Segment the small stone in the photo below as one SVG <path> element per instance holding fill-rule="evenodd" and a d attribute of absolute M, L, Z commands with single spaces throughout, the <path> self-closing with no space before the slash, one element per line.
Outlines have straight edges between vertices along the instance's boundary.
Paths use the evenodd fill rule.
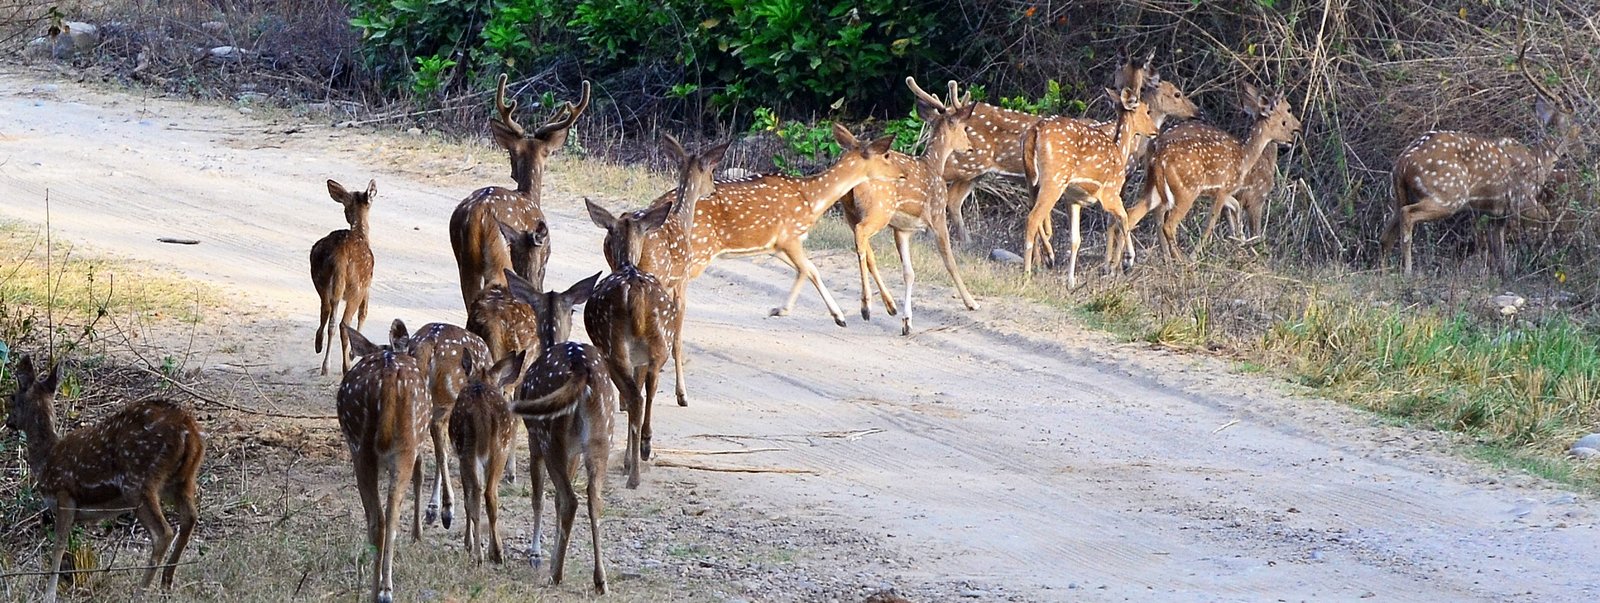
<path fill-rule="evenodd" d="M 207 52 L 209 59 L 220 62 L 236 62 L 242 60 L 244 53 L 241 49 L 233 46 L 218 46 L 210 49 Z"/>
<path fill-rule="evenodd" d="M 998 263 L 1011 264 L 1023 264 L 1024 261 L 1022 257 L 1008 250 L 996 248 L 992 250 L 989 259 Z"/>
<path fill-rule="evenodd" d="M 246 107 L 242 107 L 238 109 L 239 113 L 244 114 L 251 114 L 254 112 L 252 108 Z"/>
<path fill-rule="evenodd" d="M 970 589 L 962 592 L 961 595 L 964 598 L 983 598 L 989 596 L 989 592 L 984 590 L 976 589 Z"/>
<path fill-rule="evenodd" d="M 1585 460 L 1600 457 L 1600 449 L 1585 447 L 1575 447 L 1569 450 L 1569 454 L 1575 458 Z"/>
<path fill-rule="evenodd" d="M 1581 438 L 1572 446 L 1575 448 L 1585 448 L 1600 449 L 1600 433 L 1592 433 Z"/>
<path fill-rule="evenodd" d="M 219 34 L 223 32 L 227 29 L 227 25 L 223 22 L 219 21 L 207 21 L 200 24 L 201 30 L 214 34 Z"/>
<path fill-rule="evenodd" d="M 421 128 L 414 127 L 407 129 L 407 133 L 411 135 L 421 135 L 423 132 Z"/>

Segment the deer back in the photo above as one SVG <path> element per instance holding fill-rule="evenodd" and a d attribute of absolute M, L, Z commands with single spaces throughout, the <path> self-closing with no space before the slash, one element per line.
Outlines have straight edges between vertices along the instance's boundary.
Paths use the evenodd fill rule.
<path fill-rule="evenodd" d="M 944 179 L 952 181 L 969 180 L 986 173 L 996 173 L 1014 176 L 1024 175 L 1021 147 L 1018 142 L 1026 130 L 1040 120 L 1039 116 L 1017 111 L 1005 109 L 985 103 L 976 103 L 973 114 L 966 124 L 971 148 L 951 154 L 942 174 Z"/>
<path fill-rule="evenodd" d="M 379 347 L 366 340 L 358 330 L 346 324 L 345 329 L 351 340 L 352 352 L 360 355 L 360 359 L 344 376 L 337 394 L 336 408 L 340 427 L 353 456 L 369 456 L 381 459 L 406 450 L 414 450 L 418 442 L 426 435 L 431 416 L 431 403 L 426 392 L 427 377 L 413 356 L 406 340 L 391 341 L 391 345 Z"/>
<path fill-rule="evenodd" d="M 536 354 L 539 348 L 538 321 L 531 305 L 516 300 L 504 286 L 497 285 L 482 290 L 475 299 L 469 311 L 466 329 L 481 338 L 487 346 L 493 359 L 502 359 L 519 351 L 528 351 Z"/>
<path fill-rule="evenodd" d="M 457 395 L 449 421 L 448 431 L 452 445 L 465 471 L 466 463 L 473 459 L 491 459 L 496 450 L 504 451 L 511 445 L 515 432 L 516 421 L 503 394 L 505 388 L 514 384 L 520 376 L 524 357 L 520 352 L 491 365 L 474 365 L 466 356 L 462 360 L 463 370 L 472 376 Z"/>
<path fill-rule="evenodd" d="M 469 383 L 471 377 L 470 370 L 472 366 L 487 367 L 494 362 L 495 358 L 482 338 L 461 327 L 445 323 L 429 323 L 422 326 L 411 338 L 412 356 L 425 377 L 435 406 L 446 406 L 454 401 L 457 393 Z"/>
<path fill-rule="evenodd" d="M 615 271 L 598 282 L 585 308 L 584 322 L 591 341 L 615 365 L 638 366 L 649 360 L 664 360 L 667 342 L 672 338 L 671 327 L 676 310 L 671 294 L 658 279 L 638 268 L 634 263 L 641 254 L 644 235 L 662 227 L 672 206 L 661 205 L 644 212 L 623 213 L 619 218 L 586 198 L 589 213 L 596 225 L 606 230 L 605 244 L 607 257 L 618 257 Z"/>

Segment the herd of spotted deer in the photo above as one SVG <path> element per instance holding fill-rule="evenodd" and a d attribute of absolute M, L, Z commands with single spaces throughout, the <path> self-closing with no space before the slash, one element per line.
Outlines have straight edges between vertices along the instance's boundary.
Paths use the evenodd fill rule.
<path fill-rule="evenodd" d="M 1177 86 L 1152 74 L 1148 60 L 1121 66 L 1107 92 L 1118 115 L 1110 122 L 1031 115 L 971 101 L 952 80 L 943 100 L 905 79 L 931 135 L 920 157 L 891 152 L 889 137 L 863 142 L 837 124 L 833 132 L 843 151 L 835 164 L 812 177 L 765 175 L 719 182 L 711 177 L 728 144 L 689 153 L 668 134 L 662 144 L 678 162 L 678 187 L 641 210 L 616 215 L 586 200 L 592 222 L 606 231 L 603 248 L 611 275 L 593 275 L 559 292 L 542 290 L 550 235 L 538 202 L 545 163 L 589 104 L 590 86 L 531 134 L 519 125 L 502 75 L 490 124 L 495 142 L 509 151 L 515 189 L 485 187 L 459 203 L 448 229 L 469 317 L 466 327 L 433 322 L 412 333 L 396 319 L 386 346 L 362 337 L 373 268 L 367 217 L 377 186 L 354 192 L 329 179 L 328 194 L 343 206 L 350 229 L 332 232 L 311 247 L 311 273 L 321 304 L 315 344 L 325 375 L 337 331 L 344 375 L 337 394 L 337 418 L 349 448 L 375 560 L 373 599 L 392 601 L 392 547 L 406 485 L 418 500 L 411 522 L 413 540 L 421 537 L 422 437 L 431 435 L 436 473 L 426 521 L 453 522 L 453 496 L 446 450 L 455 452 L 465 498 L 465 547 L 474 560 L 504 558 L 498 527 L 498 483 L 516 470 L 511 456 L 516 417 L 528 431 L 534 527 L 530 558 L 540 565 L 544 471 L 550 473 L 559 523 L 550 578 L 559 583 L 578 502 L 573 477 L 583 462 L 597 592 L 606 591 L 598 528 L 615 405 L 627 412 L 628 434 L 623 460 L 629 489 L 640 485 L 640 464 L 651 457 L 651 411 L 661 369 L 672 355 L 677 403 L 686 406 L 682 341 L 687 284 L 723 254 L 782 253 L 797 274 L 778 316 L 790 311 L 807 279 L 817 288 L 836 323 L 844 317 L 804 251 L 803 241 L 816 220 L 840 199 L 857 246 L 863 318 L 870 318 L 870 292 L 874 284 L 889 315 L 901 314 L 903 334 L 912 330 L 910 235 L 930 229 L 960 297 L 969 310 L 978 307 L 959 275 L 950 236 L 967 237 L 960 207 L 980 174 L 1024 175 L 1037 193 L 1023 233 L 1024 269 L 1054 258 L 1050 211 L 1069 186 L 1087 194 L 1070 205 L 1069 285 L 1075 281 L 1081 203 L 1091 199 L 1112 217 L 1105 262 L 1114 270 L 1135 258 L 1130 231 L 1150 211 L 1161 215 L 1160 240 L 1167 254 L 1182 260 L 1175 231 L 1196 200 L 1208 196 L 1213 204 L 1199 245 L 1203 247 L 1225 210 L 1237 237 L 1261 237 L 1264 205 L 1276 179 L 1276 145 L 1292 143 L 1301 125 L 1284 98 L 1244 87 L 1242 107 L 1257 119 L 1245 141 L 1195 120 L 1162 129 L 1165 121 L 1193 118 L 1198 110 Z M 54 515 L 56 536 L 44 598 L 54 600 L 63 552 L 74 523 L 131 509 L 154 539 L 141 590 L 161 568 L 166 588 L 197 521 L 196 488 L 205 446 L 192 413 L 165 400 L 133 403 L 99 423 L 57 436 L 52 406 L 62 367 L 38 369 L 24 356 L 5 424 L 26 434 L 31 475 Z M 1383 236 L 1384 250 L 1400 242 L 1407 274 L 1411 271 L 1410 238 L 1416 223 L 1440 219 L 1468 206 L 1498 217 L 1527 210 L 1555 163 L 1576 140 L 1570 107 L 1529 75 L 1538 118 L 1552 134 L 1536 145 L 1458 132 L 1429 132 L 1403 151 L 1393 168 L 1394 209 Z M 886 227 L 892 230 L 904 273 L 904 306 L 897 305 L 877 270 L 869 239 Z M 1148 156 L 1142 201 L 1126 208 L 1120 195 L 1130 166 Z M 569 340 L 574 306 L 582 304 L 590 345 Z M 1503 225 L 1497 220 L 1491 242 L 1493 259 L 1503 267 Z M 162 510 L 164 500 L 176 503 L 176 537 Z M 393 475 L 381 500 L 378 477 Z"/>

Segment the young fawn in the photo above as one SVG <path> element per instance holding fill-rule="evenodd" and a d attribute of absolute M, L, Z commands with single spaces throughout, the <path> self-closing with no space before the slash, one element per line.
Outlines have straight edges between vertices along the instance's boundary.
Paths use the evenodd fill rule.
<path fill-rule="evenodd" d="M 518 351 L 528 351 L 537 355 L 537 322 L 530 307 L 513 299 L 503 284 L 494 284 L 482 289 L 473 301 L 468 313 L 467 329 L 482 338 L 488 346 L 493 359 L 503 359 Z M 501 235 L 508 245 L 512 270 L 520 277 L 538 287 L 542 287 L 548 253 L 539 251 L 547 247 L 549 238 L 547 226 L 541 221 L 530 231 L 522 231 L 504 223 L 498 224 Z"/>
<path fill-rule="evenodd" d="M 354 315 L 358 331 L 363 326 L 367 313 L 374 263 L 369 241 L 368 218 L 371 204 L 376 194 L 375 181 L 370 181 L 367 190 L 352 193 L 331 179 L 326 182 L 330 196 L 344 207 L 345 218 L 350 228 L 331 232 L 312 246 L 310 253 L 311 276 L 320 300 L 319 320 L 315 340 L 315 351 L 324 355 L 320 374 L 328 375 L 328 358 L 336 328 L 333 319 L 339 304 L 343 302 L 343 311 L 337 327 L 349 325 Z M 341 371 L 349 371 L 351 362 L 349 343 L 340 329 Z M 328 348 L 324 348 L 324 331 L 326 331 Z"/>
<path fill-rule="evenodd" d="M 476 362 L 466 355 L 460 358 L 463 370 L 473 378 L 458 394 L 449 421 L 449 436 L 460 467 L 465 506 L 465 544 L 473 560 L 480 565 L 483 561 L 481 516 L 486 513 L 488 521 L 488 545 L 492 563 L 503 563 L 502 543 L 498 526 L 499 499 L 498 489 L 502 474 L 511 455 L 515 429 L 514 417 L 503 394 L 503 388 L 514 384 L 520 375 L 525 353 L 518 352 L 490 366 Z"/>
<path fill-rule="evenodd" d="M 433 406 L 429 431 L 433 446 L 435 462 L 435 477 L 432 495 L 423 519 L 430 524 L 438 517 L 444 528 L 449 529 L 453 520 L 453 495 L 447 455 L 451 411 L 461 390 L 467 386 L 472 376 L 468 367 L 490 365 L 494 358 L 483 340 L 463 328 L 445 323 L 428 323 L 409 336 L 411 354 L 424 374 L 426 391 Z M 391 332 L 391 340 L 407 338 L 402 325 L 397 323 L 399 331 Z"/>
<path fill-rule="evenodd" d="M 370 342 L 355 329 L 347 325 L 343 328 L 352 342 L 352 351 L 361 358 L 344 377 L 337 395 L 338 422 L 350 450 L 357 484 L 367 523 L 368 541 L 377 551 L 372 579 L 373 601 L 380 603 L 393 602 L 393 546 L 403 497 L 408 484 L 412 486 L 414 498 L 420 508 L 421 480 L 412 481 L 422 470 L 418 447 L 430 426 L 431 406 L 426 390 L 427 377 L 412 355 L 409 340 L 404 337 L 392 338 L 390 345 L 380 347 Z M 385 470 L 392 475 L 385 503 L 379 500 L 379 473 Z M 420 539 L 420 519 L 414 511 L 412 522 L 413 541 Z M 405 325 L 397 318 L 390 334 L 405 333 Z"/>
<path fill-rule="evenodd" d="M 542 352 L 526 371 L 510 410 L 522 417 L 529 435 L 531 490 L 535 518 L 531 559 L 535 567 L 542 563 L 541 541 L 543 497 L 543 469 L 550 472 L 559 524 L 551 576 L 553 584 L 561 583 L 577 502 L 573 480 L 579 460 L 584 463 L 587 481 L 587 501 L 594 557 L 594 583 L 597 593 L 605 594 L 607 585 L 600 546 L 599 522 L 604 501 L 601 494 L 605 478 L 616 396 L 604 361 L 596 347 L 568 340 L 574 306 L 587 302 L 600 273 L 578 282 L 564 292 L 540 292 L 508 270 L 504 275 L 514 296 L 532 305 L 538 318 Z"/>
<path fill-rule="evenodd" d="M 58 572 L 74 525 L 131 510 L 152 536 L 152 551 L 139 590 L 147 589 L 160 567 L 163 588 L 170 588 L 178 561 L 191 538 L 198 518 L 197 481 L 204 455 L 204 444 L 192 412 L 168 400 L 134 402 L 98 423 L 59 436 L 56 431 L 53 403 L 62 373 L 59 364 L 41 377 L 29 356 L 23 356 L 16 366 L 17 389 L 11 398 L 5 425 L 27 435 L 27 461 L 34 483 L 54 517 L 55 537 L 44 600 L 52 602 L 57 598 Z M 162 509 L 163 501 L 174 503 L 178 521 L 177 541 Z"/>
<path fill-rule="evenodd" d="M 498 117 L 489 123 L 495 141 L 509 152 L 515 191 L 496 186 L 479 189 L 458 204 L 449 221 L 451 245 L 457 263 L 464 304 L 469 310 L 479 291 L 485 287 L 501 282 L 500 271 L 513 267 L 509 251 L 497 235 L 496 222 L 508 224 L 521 231 L 534 231 L 544 220 L 540 205 L 542 177 L 548 157 L 563 146 L 571 127 L 588 106 L 590 99 L 590 85 L 586 80 L 582 85 L 582 95 L 578 104 L 567 103 L 551 120 L 531 133 L 526 132 L 513 118 L 518 102 L 506 100 L 507 77 L 500 75 L 495 100 Z M 541 267 L 550 250 L 547 245 L 539 248 Z"/>

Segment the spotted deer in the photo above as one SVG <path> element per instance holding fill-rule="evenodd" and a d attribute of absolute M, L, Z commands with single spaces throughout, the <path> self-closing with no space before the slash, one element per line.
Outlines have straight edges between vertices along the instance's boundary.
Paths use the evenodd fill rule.
<path fill-rule="evenodd" d="M 1114 132 L 1109 134 L 1081 120 L 1054 118 L 1042 120 L 1023 135 L 1024 166 L 1030 183 L 1036 190 L 1034 205 L 1028 216 L 1023 235 L 1024 273 L 1031 274 L 1033 263 L 1041 258 L 1035 243 L 1048 240 L 1047 222 L 1055 204 L 1069 186 L 1077 187 L 1099 203 L 1114 221 L 1108 227 L 1108 240 L 1115 238 L 1127 239 L 1126 212 L 1121 199 L 1121 190 L 1127 176 L 1127 167 L 1142 137 L 1154 137 L 1158 131 L 1139 92 L 1144 84 L 1143 69 L 1135 69 L 1127 87 L 1106 90 L 1119 112 Z M 1075 199 L 1070 205 L 1070 253 L 1068 267 L 1068 287 L 1076 287 L 1075 271 L 1080 240 L 1079 229 L 1081 206 Z M 1108 253 L 1107 264 L 1112 265 L 1115 259 Z M 1131 262 L 1132 246 L 1126 247 Z"/>
<path fill-rule="evenodd" d="M 470 310 L 478 292 L 485 287 L 501 282 L 501 271 L 513 267 L 508 247 L 502 243 L 497 222 L 506 224 L 522 232 L 535 232 L 544 219 L 540 206 L 540 190 L 548 156 L 564 145 L 571 127 L 587 108 L 590 101 L 590 83 L 583 81 L 581 97 L 577 105 L 569 103 L 549 121 L 529 135 L 513 118 L 518 102 L 506 100 L 507 77 L 502 74 L 499 79 L 495 99 L 498 117 L 489 121 L 495 141 L 509 152 L 513 179 L 518 186 L 514 191 L 499 187 L 487 187 L 474 192 L 460 203 L 452 214 L 449 225 L 452 249 L 457 263 L 464 305 Z M 539 266 L 545 265 L 549 252 L 548 244 L 537 248 Z"/>
<path fill-rule="evenodd" d="M 377 603 L 391 603 L 393 599 L 393 571 L 394 541 L 406 486 L 412 486 L 414 500 L 420 510 L 422 461 L 418 448 L 430 425 L 431 404 L 427 391 L 427 376 L 413 355 L 407 337 L 393 338 L 387 347 L 373 344 L 347 324 L 344 328 L 352 344 L 352 351 L 361 358 L 344 377 L 337 394 L 337 416 L 341 431 L 350 450 L 358 489 L 365 514 L 369 544 L 376 549 L 375 566 L 372 576 L 372 598 Z M 382 471 L 392 475 L 385 502 L 379 499 L 379 481 Z M 420 514 L 414 511 L 412 518 L 413 540 L 420 540 Z M 405 333 L 404 323 L 396 319 L 390 334 Z"/>
<path fill-rule="evenodd" d="M 176 566 L 192 536 L 198 520 L 197 481 L 204 457 L 204 442 L 192 412 L 166 399 L 133 402 L 97 423 L 58 435 L 53 404 L 63 374 L 59 364 L 40 375 L 30 356 L 23 356 L 16 365 L 16 389 L 6 410 L 6 426 L 27 435 L 26 459 L 33 484 L 54 520 L 55 535 L 43 601 L 56 602 L 59 570 L 74 525 L 131 511 L 152 537 L 151 553 L 138 591 L 147 589 L 160 569 L 163 588 L 171 589 Z M 176 542 L 161 505 L 172 502 L 177 518 Z"/>
<path fill-rule="evenodd" d="M 449 449 L 449 420 L 458 395 L 472 381 L 471 366 L 487 367 L 495 361 L 489 348 L 481 338 L 461 327 L 445 323 L 427 323 L 408 336 L 402 323 L 396 322 L 390 335 L 391 341 L 408 339 L 411 354 L 424 376 L 426 392 L 431 403 L 429 430 L 435 461 L 435 472 L 432 496 L 424 514 L 424 521 L 431 525 L 437 517 L 446 529 L 451 527 L 454 516 L 454 492 L 452 487 L 447 453 Z"/>
<path fill-rule="evenodd" d="M 1244 142 L 1212 126 L 1192 122 L 1180 125 L 1162 134 L 1152 155 L 1140 203 L 1136 203 L 1128 210 L 1128 227 L 1131 231 L 1148 211 L 1161 212 L 1161 240 L 1170 258 L 1188 261 L 1177 243 L 1177 229 L 1198 198 L 1209 197 L 1212 202 L 1210 215 L 1195 252 L 1203 250 L 1224 208 L 1230 208 L 1236 213 L 1248 207 L 1260 207 L 1275 178 L 1277 146 L 1291 144 L 1299 133 L 1301 123 L 1291 112 L 1291 106 L 1280 93 L 1276 98 L 1265 96 L 1253 86 L 1246 84 L 1243 89 L 1244 107 L 1257 118 Z M 1113 256 L 1121 251 L 1121 240 L 1111 246 Z"/>
<path fill-rule="evenodd" d="M 502 359 L 517 351 L 529 351 L 537 355 L 536 320 L 530 307 L 514 299 L 503 284 L 493 284 L 481 290 L 469 308 L 467 329 L 484 340 L 494 359 Z M 538 287 L 542 286 L 544 279 L 546 251 L 549 236 L 546 224 L 542 220 L 530 231 L 521 231 L 504 223 L 498 223 L 499 232 L 507 244 L 513 272 Z"/>
<path fill-rule="evenodd" d="M 553 585 L 561 582 L 577 504 L 573 479 L 579 460 L 584 463 L 587 485 L 587 502 L 594 558 L 593 583 L 598 594 L 605 594 L 607 585 L 600 544 L 600 516 L 604 502 L 602 496 L 612 430 L 611 414 L 617 397 L 604 360 L 596 347 L 569 340 L 574 306 L 587 302 L 599 277 L 599 272 L 559 293 L 539 291 L 508 270 L 505 277 L 514 296 L 534 307 L 539 320 L 540 354 L 526 370 L 518 390 L 510 405 L 513 412 L 522 417 L 529 436 L 531 497 L 535 515 L 531 559 L 535 568 L 542 563 L 541 535 L 543 499 L 543 470 L 549 470 L 559 524 L 551 575 Z"/>
<path fill-rule="evenodd" d="M 1021 178 L 1025 178 L 1021 141 L 1025 132 L 1041 120 L 1040 116 L 998 107 L 984 103 L 975 103 L 972 117 L 966 121 L 970 146 L 967 150 L 954 152 L 945 165 L 944 178 L 949 184 L 948 211 L 953 238 L 961 244 L 970 244 L 970 234 L 964 222 L 963 205 L 974 189 L 978 178 L 986 173 Z M 1159 130 L 1168 120 L 1191 118 L 1198 114 L 1199 109 L 1178 85 L 1150 73 L 1142 99 L 1149 107 L 1152 120 Z M 1121 88 L 1133 73 L 1125 66 L 1118 74 L 1114 87 Z M 1104 122 L 1090 122 L 1107 133 L 1114 133 L 1116 121 Z M 1144 155 L 1148 145 L 1141 144 L 1135 154 L 1136 158 Z M 1151 59 L 1146 58 L 1144 69 L 1148 73 Z"/>
<path fill-rule="evenodd" d="M 675 306 L 670 327 L 675 377 L 675 395 L 679 406 L 687 406 L 683 358 L 683 322 L 687 307 L 686 293 L 693 251 L 691 236 L 700 201 L 714 190 L 713 174 L 730 143 L 712 146 L 694 154 L 688 153 L 671 134 L 664 134 L 662 143 L 680 169 L 679 186 L 643 209 L 627 214 L 635 220 L 657 207 L 670 206 L 666 220 L 656 229 L 646 231 L 639 241 L 641 248 L 634 267 L 655 277 L 672 296 Z M 605 245 L 608 264 L 614 270 L 618 270 L 620 257 L 613 257 L 614 246 Z"/>
<path fill-rule="evenodd" d="M 499 508 L 499 483 L 512 455 L 515 432 L 515 418 L 503 393 L 504 388 L 514 385 L 520 377 L 525 354 L 519 351 L 491 366 L 479 363 L 466 356 L 460 358 L 463 370 L 472 376 L 466 386 L 460 390 L 449 418 L 449 437 L 460 467 L 465 510 L 465 547 L 476 564 L 482 564 L 485 537 L 481 521 L 485 514 L 488 520 L 487 539 L 490 561 L 499 564 L 503 562 L 503 548 L 498 524 Z"/>
<path fill-rule="evenodd" d="M 723 255 L 751 255 L 780 253 L 797 271 L 784 305 L 769 312 L 772 317 L 788 315 L 808 279 L 817 289 L 836 325 L 845 326 L 843 314 L 804 251 L 804 241 L 818 218 L 854 187 L 869 180 L 891 180 L 901 177 L 888 155 L 894 137 L 884 137 L 869 143 L 859 142 L 846 128 L 836 122 L 833 135 L 844 150 L 834 165 L 813 176 L 763 175 L 753 179 L 717 183 L 712 194 L 696 204 L 692 219 L 693 229 L 687 239 L 671 238 L 673 233 L 664 229 L 647 234 L 639 267 L 649 274 L 664 275 L 670 286 L 677 285 L 676 277 L 687 281 L 698 277 L 712 260 Z M 671 202 L 671 193 L 656 200 L 651 206 Z"/>
<path fill-rule="evenodd" d="M 1445 218 L 1468 206 L 1491 216 L 1489 247 L 1493 266 L 1503 275 L 1509 271 L 1504 255 L 1504 236 L 1508 217 L 1541 212 L 1536 200 L 1541 188 L 1550 177 L 1558 160 L 1579 141 L 1579 129 L 1571 120 L 1572 106 L 1537 81 L 1529 72 L 1523 60 L 1529 46 L 1524 43 L 1516 61 L 1530 88 L 1537 94 L 1533 110 L 1547 134 L 1532 148 L 1512 138 L 1491 138 L 1469 133 L 1449 131 L 1429 131 L 1402 151 L 1394 165 L 1392 177 L 1394 195 L 1391 214 L 1381 239 L 1381 253 L 1386 256 L 1398 241 L 1401 248 L 1405 276 L 1412 275 L 1411 235 L 1416 224 Z"/>
<path fill-rule="evenodd" d="M 333 231 L 315 243 L 310 250 L 310 264 L 312 280 L 320 301 L 315 351 L 324 355 L 320 374 L 328 375 L 328 359 L 336 329 L 350 324 L 353 316 L 356 320 L 357 330 L 363 326 L 367 313 L 374 263 L 369 241 L 368 220 L 371 204 L 376 194 L 375 181 L 370 181 L 366 191 L 351 192 L 331 178 L 326 183 L 330 197 L 344 207 L 345 218 L 351 228 Z M 341 370 L 347 372 L 351 362 L 349 347 L 342 330 L 338 330 L 341 352 Z M 333 319 L 342 302 L 344 311 L 336 326 Z M 328 345 L 324 347 L 325 331 Z"/>
<path fill-rule="evenodd" d="M 942 259 L 967 309 L 976 310 L 977 304 L 968 291 L 959 273 L 952 245 L 946 210 L 948 189 L 943 179 L 943 171 L 950 154 L 971 147 L 965 126 L 974 114 L 974 104 L 959 100 L 956 81 L 948 81 L 949 99 L 947 103 L 922 90 L 911 76 L 905 81 L 917 100 L 917 111 L 932 133 L 924 152 L 916 158 L 891 151 L 890 158 L 904 175 L 902 179 L 887 182 L 869 181 L 857 186 L 842 207 L 854 235 L 861 278 L 861 316 L 870 320 L 870 277 L 877 287 L 887 312 L 892 316 L 899 311 L 902 321 L 902 335 L 910 335 L 913 314 L 911 298 L 915 277 L 909 249 L 911 235 L 925 227 L 931 230 L 938 244 Z M 898 309 L 878 270 L 869 239 L 886 227 L 891 228 L 901 262 L 905 288 L 904 307 Z"/>

